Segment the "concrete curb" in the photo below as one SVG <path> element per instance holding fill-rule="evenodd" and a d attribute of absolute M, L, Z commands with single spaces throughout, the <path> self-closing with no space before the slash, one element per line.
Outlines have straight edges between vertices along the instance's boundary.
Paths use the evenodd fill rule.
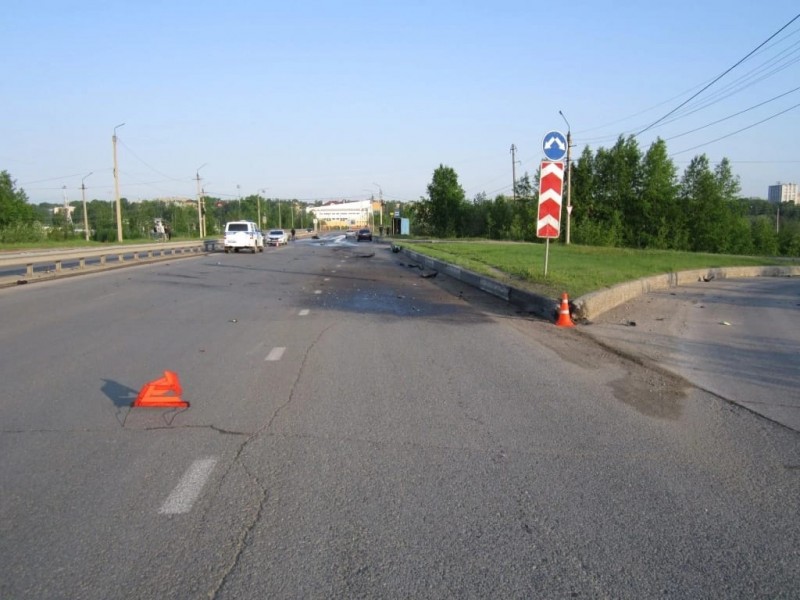
<path fill-rule="evenodd" d="M 576 318 L 591 319 L 628 301 L 652 291 L 664 290 L 699 281 L 710 281 L 716 279 L 759 277 L 788 277 L 800 275 L 800 266 L 762 266 L 758 267 L 729 267 L 689 270 L 652 276 L 618 284 L 609 288 L 587 294 L 574 301 Z"/>
<path fill-rule="evenodd" d="M 708 281 L 716 279 L 759 277 L 788 277 L 800 275 L 800 266 L 762 266 L 758 267 L 729 267 L 689 270 L 652 276 L 618 284 L 609 288 L 590 293 L 571 301 L 571 310 L 574 317 L 580 319 L 591 319 L 626 302 L 649 292 L 668 289 L 698 281 Z M 521 309 L 546 319 L 553 319 L 558 310 L 560 300 L 522 290 L 468 270 L 393 244 L 392 250 L 401 252 L 411 259 L 427 268 L 436 270 L 476 288 L 500 298 Z"/>
<path fill-rule="evenodd" d="M 526 291 L 506 284 L 463 268 L 393 244 L 392 249 L 396 248 L 410 259 L 426 267 L 443 273 L 457 280 L 500 298 L 525 311 L 546 319 L 553 319 L 559 304 L 558 300 Z"/>

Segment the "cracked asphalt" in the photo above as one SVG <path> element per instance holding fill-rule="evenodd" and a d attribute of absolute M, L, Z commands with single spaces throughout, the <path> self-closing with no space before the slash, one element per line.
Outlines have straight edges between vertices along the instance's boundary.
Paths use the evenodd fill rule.
<path fill-rule="evenodd" d="M 0 382 L 0 482 L 0 597 L 5 598 L 408 598 L 563 597 L 792 598 L 800 586 L 800 529 L 795 508 L 800 497 L 798 434 L 698 389 L 679 377 L 626 359 L 575 330 L 560 330 L 445 277 L 424 277 L 379 244 L 348 244 L 330 240 L 299 242 L 257 255 L 221 254 L 0 291 Z M 130 403 L 144 382 L 160 377 L 165 368 L 179 373 L 188 410 L 130 409 Z M 160 514 L 166 498 L 178 494 L 189 508 L 178 514 Z M 201 478 L 186 478 L 196 464 L 215 465 Z"/>

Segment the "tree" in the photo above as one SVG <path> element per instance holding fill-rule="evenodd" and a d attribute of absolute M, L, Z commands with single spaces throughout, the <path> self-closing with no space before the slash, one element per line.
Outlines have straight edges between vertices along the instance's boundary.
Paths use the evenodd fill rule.
<path fill-rule="evenodd" d="M 458 181 L 458 177 L 454 169 L 441 165 L 434 171 L 432 181 L 427 187 L 428 199 L 423 199 L 420 214 L 424 226 L 429 229 L 431 234 L 441 237 L 455 236 L 461 233 L 461 221 L 466 195 Z"/>
<path fill-rule="evenodd" d="M 627 223 L 637 230 L 633 232 L 634 242 L 638 247 L 688 249 L 688 233 L 686 229 L 686 215 L 678 203 L 677 192 L 677 171 L 673 162 L 669 159 L 665 142 L 660 138 L 650 146 L 644 157 L 642 166 L 641 217 L 640 223 Z"/>
<path fill-rule="evenodd" d="M 736 200 L 741 189 L 739 176 L 733 174 L 729 159 L 724 157 L 721 161 L 715 168 L 714 173 L 716 182 L 722 197 L 726 202 L 732 202 Z"/>
<path fill-rule="evenodd" d="M 716 175 L 711 170 L 707 156 L 703 154 L 692 159 L 682 178 L 680 196 L 689 213 L 689 229 L 691 236 L 691 250 L 698 251 L 719 253 L 729 251 L 732 215 L 730 207 L 726 203 Z"/>
<path fill-rule="evenodd" d="M 36 211 L 34 207 L 29 204 L 27 196 L 23 189 L 16 189 L 16 182 L 13 180 L 8 172 L 4 170 L 0 174 L 0 228 L 13 224 L 23 224 L 28 225 L 32 224 L 36 216 Z"/>

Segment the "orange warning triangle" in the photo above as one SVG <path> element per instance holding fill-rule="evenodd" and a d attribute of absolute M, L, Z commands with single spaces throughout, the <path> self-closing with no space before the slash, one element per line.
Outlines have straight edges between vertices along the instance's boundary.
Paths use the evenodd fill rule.
<path fill-rule="evenodd" d="M 133 407 L 188 407 L 189 403 L 181 400 L 182 388 L 177 373 L 165 369 L 163 377 L 145 384 L 140 391 L 136 399 L 132 404 Z"/>

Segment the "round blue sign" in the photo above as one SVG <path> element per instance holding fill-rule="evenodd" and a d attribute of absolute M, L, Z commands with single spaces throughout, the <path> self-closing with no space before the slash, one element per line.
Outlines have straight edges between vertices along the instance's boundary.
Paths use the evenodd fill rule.
<path fill-rule="evenodd" d="M 544 136 L 543 143 L 543 149 L 546 159 L 553 161 L 558 161 L 564 158 L 567 152 L 567 141 L 565 135 L 558 131 L 550 131 Z"/>

